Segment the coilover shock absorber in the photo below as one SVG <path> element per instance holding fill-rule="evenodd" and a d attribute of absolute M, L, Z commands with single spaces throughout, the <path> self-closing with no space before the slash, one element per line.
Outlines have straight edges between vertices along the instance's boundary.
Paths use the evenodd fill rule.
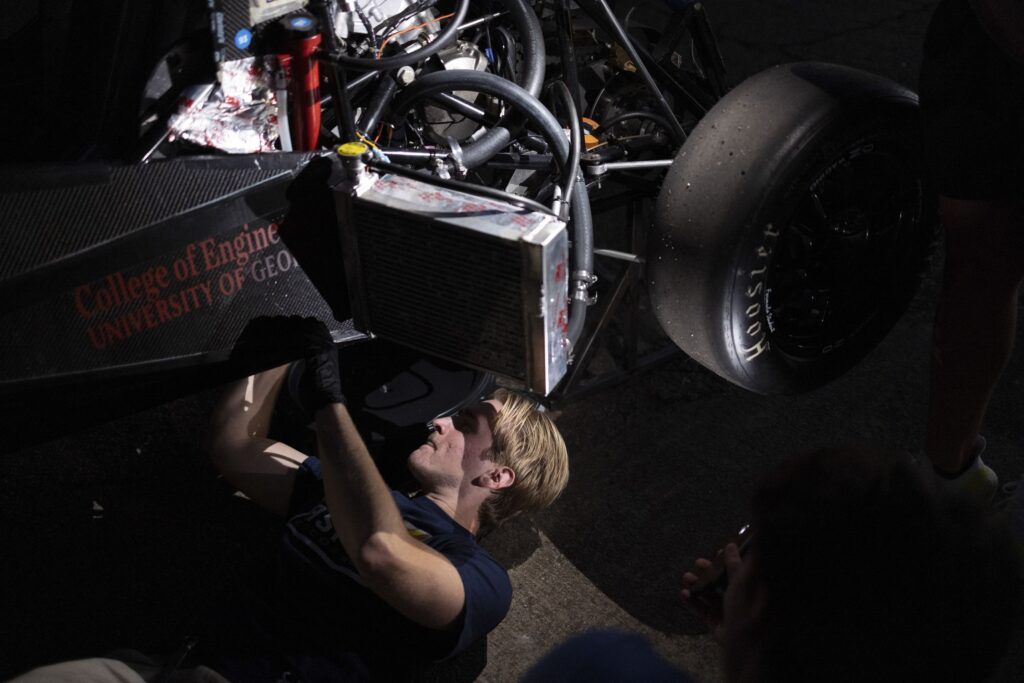
<path fill-rule="evenodd" d="M 285 31 L 290 59 L 290 128 L 293 145 L 296 150 L 308 151 L 316 148 L 319 138 L 321 118 L 319 65 L 316 56 L 321 40 L 317 20 L 309 13 L 298 13 L 281 19 Z"/>

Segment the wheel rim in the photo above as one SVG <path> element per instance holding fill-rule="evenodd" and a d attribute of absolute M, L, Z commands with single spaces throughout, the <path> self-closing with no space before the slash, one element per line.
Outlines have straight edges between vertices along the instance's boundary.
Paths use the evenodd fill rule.
<path fill-rule="evenodd" d="M 905 285 L 908 276 L 917 275 L 912 260 L 923 223 L 922 192 L 919 177 L 904 163 L 896 142 L 868 141 L 853 147 L 810 182 L 780 234 L 766 282 L 765 303 L 773 347 L 792 357 L 804 359 L 819 358 L 851 343 L 870 323 L 899 313 L 912 290 Z"/>

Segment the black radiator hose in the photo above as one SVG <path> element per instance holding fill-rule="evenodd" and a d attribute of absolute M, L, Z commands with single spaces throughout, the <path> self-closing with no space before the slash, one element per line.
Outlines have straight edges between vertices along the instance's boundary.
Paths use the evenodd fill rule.
<path fill-rule="evenodd" d="M 469 70 L 447 72 L 436 72 L 422 76 L 404 90 L 394 104 L 392 115 L 398 116 L 407 111 L 418 101 L 442 92 L 463 90 L 483 93 L 500 98 L 512 104 L 536 126 L 552 150 L 560 172 L 564 173 L 570 158 L 570 144 L 556 118 L 539 100 L 514 83 L 494 74 Z M 574 345 L 582 332 L 587 302 L 587 288 L 591 282 L 593 270 L 593 221 L 585 182 L 578 175 L 573 190 L 570 211 L 573 226 L 572 271 L 573 291 L 569 292 L 572 300 L 569 323 L 569 339 Z"/>
<path fill-rule="evenodd" d="M 372 132 L 377 126 L 386 107 L 393 97 L 398 88 L 397 82 L 388 74 L 384 74 L 363 114 L 358 127 L 365 135 L 372 136 Z"/>
<path fill-rule="evenodd" d="M 522 41 L 524 65 L 521 74 L 519 85 L 535 98 L 539 96 L 544 83 L 546 54 L 541 24 L 535 12 L 525 0 L 501 0 L 508 10 L 510 18 L 518 31 Z M 464 148 L 460 162 L 467 169 L 479 167 L 488 161 L 508 145 L 511 140 L 511 134 L 504 126 L 496 126 L 485 133 L 481 138 Z"/>
<path fill-rule="evenodd" d="M 551 148 L 555 150 L 555 159 L 561 172 L 569 156 L 569 143 L 557 119 L 538 99 L 513 82 L 491 73 L 471 70 L 455 70 L 434 72 L 421 76 L 399 94 L 392 107 L 393 123 L 398 125 L 406 113 L 420 101 L 440 93 L 459 90 L 483 93 L 500 98 L 514 105 L 529 119 L 536 123 Z"/>
<path fill-rule="evenodd" d="M 502 126 L 496 126 L 489 130 L 475 142 L 463 148 L 462 155 L 459 161 L 465 168 L 472 169 L 483 165 L 511 143 L 511 131 Z"/>
<path fill-rule="evenodd" d="M 567 335 L 573 349 L 582 333 L 589 301 L 588 288 L 597 280 L 593 275 L 593 220 L 585 182 L 578 178 L 573 193 L 573 199 L 570 210 L 573 224 L 573 239 L 571 260 L 573 269 L 571 276 L 570 307 Z"/>
<path fill-rule="evenodd" d="M 519 32 L 523 50 L 524 65 L 519 85 L 530 94 L 535 97 L 539 96 L 544 83 L 546 54 L 541 24 L 535 12 L 526 0 L 501 0 L 508 10 L 510 18 Z"/>

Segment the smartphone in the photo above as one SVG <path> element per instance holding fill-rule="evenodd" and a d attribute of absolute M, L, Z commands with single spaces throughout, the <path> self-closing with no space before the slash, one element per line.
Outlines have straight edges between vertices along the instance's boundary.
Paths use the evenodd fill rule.
<path fill-rule="evenodd" d="M 724 547 L 728 542 L 735 543 L 738 547 L 741 557 L 745 555 L 750 546 L 753 535 L 751 524 L 746 524 L 736 533 L 734 537 L 720 548 L 713 556 L 711 574 L 715 578 L 711 580 L 700 589 L 695 591 L 691 590 L 691 599 L 696 600 L 716 609 L 721 609 L 721 603 L 728 585 L 728 575 L 725 570 L 724 559 Z"/>

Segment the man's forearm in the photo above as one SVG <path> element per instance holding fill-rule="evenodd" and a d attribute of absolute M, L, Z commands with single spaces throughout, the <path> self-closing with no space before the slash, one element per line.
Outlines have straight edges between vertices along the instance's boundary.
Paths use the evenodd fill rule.
<path fill-rule="evenodd" d="M 334 527 L 350 559 L 361 567 L 366 555 L 367 544 L 377 533 L 388 532 L 404 536 L 405 527 L 390 490 L 385 483 L 364 444 L 345 406 L 337 403 L 326 406 L 317 412 L 316 419 L 320 456 L 322 464 L 326 502 L 332 518 Z"/>
<path fill-rule="evenodd" d="M 328 405 L 317 412 L 316 419 L 326 501 L 334 527 L 347 553 L 368 587 L 382 599 L 409 619 L 430 628 L 443 629 L 455 623 L 465 604 L 465 593 L 461 578 L 452 563 L 436 551 L 409 536 L 395 501 L 372 460 L 345 407 L 337 403 Z"/>

